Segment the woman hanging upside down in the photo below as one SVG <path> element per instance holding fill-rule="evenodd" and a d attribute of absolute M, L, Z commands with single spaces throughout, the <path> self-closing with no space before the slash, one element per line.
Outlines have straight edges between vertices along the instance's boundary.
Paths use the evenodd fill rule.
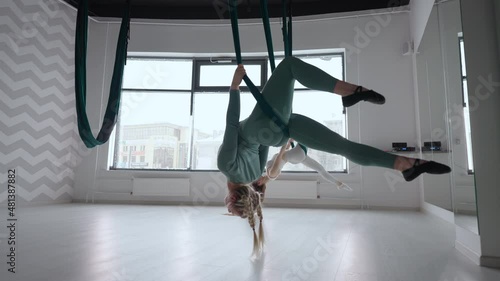
<path fill-rule="evenodd" d="M 452 170 L 448 166 L 434 162 L 394 155 L 369 146 L 349 141 L 321 124 L 305 116 L 291 113 L 295 79 L 309 89 L 334 93 L 342 96 L 343 107 L 349 107 L 361 101 L 365 101 L 377 104 L 385 104 L 385 98 L 374 91 L 338 80 L 325 72 L 294 57 L 286 57 L 277 67 L 263 89 L 262 94 L 264 98 L 278 116 L 288 125 L 289 136 L 285 135 L 279 127 L 268 117 L 264 113 L 257 104 L 248 118 L 240 122 L 240 98 L 239 86 L 246 73 L 242 64 L 237 66 L 231 86 L 224 138 L 218 154 L 218 168 L 227 177 L 229 194 L 224 200 L 230 212 L 243 218 L 247 218 L 254 232 L 254 254 L 257 254 L 263 245 L 262 226 L 258 230 L 261 238 L 257 238 L 255 231 L 255 216 L 256 212 L 262 224 L 261 194 L 252 187 L 252 183 L 261 177 L 266 165 L 269 146 L 282 146 L 291 138 L 310 148 L 344 156 L 351 161 L 364 166 L 377 166 L 401 171 L 406 181 L 411 181 L 423 173 L 438 174 L 448 173 Z"/>

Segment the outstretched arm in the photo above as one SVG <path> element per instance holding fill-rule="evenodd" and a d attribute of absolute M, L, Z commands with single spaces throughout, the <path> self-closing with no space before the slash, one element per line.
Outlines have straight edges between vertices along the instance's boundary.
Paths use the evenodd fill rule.
<path fill-rule="evenodd" d="M 236 158 L 238 142 L 238 132 L 240 113 L 240 97 L 239 86 L 245 73 L 245 70 L 242 65 L 239 65 L 235 72 L 231 86 L 229 102 L 226 118 L 226 127 L 222 144 L 219 150 L 218 157 L 218 162 L 217 162 L 219 170 L 223 171 L 227 171 L 234 162 Z"/>
<path fill-rule="evenodd" d="M 305 156 L 307 157 L 303 160 L 302 164 L 316 171 L 326 180 L 331 183 L 334 183 L 337 187 L 339 189 L 350 191 L 352 191 L 352 188 L 351 188 L 346 184 L 338 180 L 329 173 L 326 170 L 322 165 L 315 160 L 308 156 Z"/>
<path fill-rule="evenodd" d="M 339 186 L 343 183 L 341 182 L 336 179 L 329 173 L 326 170 L 322 165 L 315 160 L 311 158 L 307 155 L 302 164 L 316 171 L 326 180 Z"/>

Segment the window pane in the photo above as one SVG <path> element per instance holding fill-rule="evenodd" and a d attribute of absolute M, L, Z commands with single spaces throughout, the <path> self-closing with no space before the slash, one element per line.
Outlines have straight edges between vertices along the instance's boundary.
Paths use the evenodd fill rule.
<path fill-rule="evenodd" d="M 464 98 L 466 105 L 466 107 L 464 107 L 464 116 L 465 130 L 467 146 L 467 157 L 469 170 L 474 171 L 473 162 L 472 146 L 471 135 L 470 114 L 469 108 L 470 108 L 469 104 L 468 95 L 467 81 L 465 79 L 463 82 L 463 88 Z"/>
<path fill-rule="evenodd" d="M 226 116 L 229 99 L 228 93 L 196 93 L 194 102 L 194 135 L 193 158 L 192 169 L 217 170 L 217 153 L 219 148 L 222 143 L 225 128 Z M 247 118 L 253 109 L 256 103 L 253 97 L 250 93 L 241 93 L 241 107 L 240 120 Z"/>
<path fill-rule="evenodd" d="M 466 69 L 465 52 L 464 45 L 464 41 L 462 38 L 460 41 L 460 52 L 461 60 L 462 72 L 462 76 L 467 76 Z"/>
<path fill-rule="evenodd" d="M 192 86 L 192 60 L 178 60 L 156 59 L 145 59 L 129 58 L 125 67 L 123 82 L 123 88 L 128 89 L 158 89 L 163 90 L 167 89 L 176 90 L 190 90 Z"/>
<path fill-rule="evenodd" d="M 474 171 L 473 163 L 472 144 L 471 137 L 470 114 L 470 108 L 469 101 L 467 84 L 467 80 L 464 78 L 463 81 L 463 98 L 465 105 L 463 115 L 464 113 L 464 118 L 467 149 L 467 156 L 468 166 L 469 170 Z M 460 48 L 461 66 L 462 76 L 466 77 L 466 66 L 465 53 L 464 42 L 463 38 L 460 38 Z"/>
<path fill-rule="evenodd" d="M 235 65 L 220 65 L 214 64 L 212 65 L 201 65 L 200 72 L 200 86 L 202 87 L 225 86 L 229 87 L 231 83 L 236 67 Z M 261 86 L 261 65 L 245 65 L 245 69 L 248 76 L 256 86 Z"/>
<path fill-rule="evenodd" d="M 190 93 L 123 91 L 120 115 L 118 146 L 116 158 L 116 168 L 155 169 L 186 169 L 189 165 L 189 145 L 191 133 L 190 100 Z"/>

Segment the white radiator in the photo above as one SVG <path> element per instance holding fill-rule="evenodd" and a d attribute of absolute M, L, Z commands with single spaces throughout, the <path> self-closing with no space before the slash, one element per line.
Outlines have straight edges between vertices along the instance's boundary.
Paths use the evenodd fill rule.
<path fill-rule="evenodd" d="M 190 183 L 189 179 L 173 178 L 133 178 L 133 195 L 140 196 L 189 196 L 190 192 Z"/>
<path fill-rule="evenodd" d="M 294 181 L 278 180 L 268 182 L 265 196 L 266 198 L 283 199 L 317 199 L 317 181 Z"/>

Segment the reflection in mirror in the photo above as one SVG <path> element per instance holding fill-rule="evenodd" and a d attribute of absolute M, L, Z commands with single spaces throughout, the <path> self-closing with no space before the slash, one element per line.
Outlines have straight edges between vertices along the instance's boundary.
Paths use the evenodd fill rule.
<path fill-rule="evenodd" d="M 423 158 L 450 164 L 453 170 L 449 177 L 437 177 L 430 175 L 424 175 L 424 193 L 426 202 L 450 211 L 454 211 L 456 224 L 473 232 L 478 233 L 472 156 L 470 131 L 469 111 L 474 109 L 468 105 L 467 84 L 467 75 L 465 65 L 465 55 L 463 47 L 466 43 L 462 35 L 460 0 L 452 0 L 437 3 L 434 7 L 428 22 L 417 57 L 417 69 L 419 93 L 421 136 Z"/>
<path fill-rule="evenodd" d="M 435 5 L 430 16 L 419 50 L 417 57 L 417 72 L 419 87 L 419 98 L 422 156 L 425 160 L 433 160 L 451 166 L 450 140 L 447 122 L 447 110 L 445 74 L 443 65 L 444 61 L 439 23 L 438 5 Z M 424 193 L 426 202 L 450 211 L 453 211 L 452 200 L 451 178 L 445 176 L 423 175 L 424 187 Z"/>

